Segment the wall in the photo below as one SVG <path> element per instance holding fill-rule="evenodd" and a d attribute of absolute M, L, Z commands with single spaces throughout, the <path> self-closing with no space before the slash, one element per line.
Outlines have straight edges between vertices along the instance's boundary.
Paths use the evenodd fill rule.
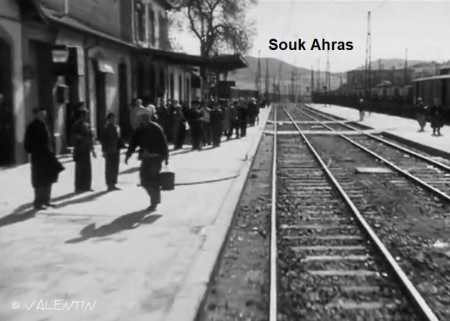
<path fill-rule="evenodd" d="M 119 38 L 121 37 L 121 18 L 120 13 L 121 5 L 121 1 L 103 0 L 67 0 L 69 4 L 69 15 L 74 18 L 95 29 Z M 57 11 L 64 12 L 64 4 L 65 0 L 40 0 L 43 5 Z"/>
<path fill-rule="evenodd" d="M 15 161 L 19 163 L 26 161 L 26 155 L 23 148 L 23 142 L 26 123 L 26 120 L 24 104 L 24 94 L 23 73 L 22 75 L 23 66 L 21 57 L 22 47 L 22 28 L 19 19 L 19 9 L 16 1 L 12 0 L 2 0 L 0 3 L 0 37 L 7 42 L 11 47 L 12 65 L 12 95 L 15 124 L 15 146 L 14 151 L 15 157 Z"/>

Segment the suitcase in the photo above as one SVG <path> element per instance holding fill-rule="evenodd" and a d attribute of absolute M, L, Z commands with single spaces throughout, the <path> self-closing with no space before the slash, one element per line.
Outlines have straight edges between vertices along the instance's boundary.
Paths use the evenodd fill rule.
<path fill-rule="evenodd" d="M 174 190 L 175 184 L 175 173 L 171 171 L 167 170 L 164 170 L 160 172 L 159 177 L 159 182 L 162 190 Z"/>

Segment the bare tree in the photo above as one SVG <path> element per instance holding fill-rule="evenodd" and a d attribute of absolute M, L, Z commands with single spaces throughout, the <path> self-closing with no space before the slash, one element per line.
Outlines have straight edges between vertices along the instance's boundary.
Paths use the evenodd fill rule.
<path fill-rule="evenodd" d="M 246 18 L 246 13 L 248 8 L 252 5 L 256 4 L 257 0 L 179 0 L 175 6 L 179 10 L 183 12 L 187 19 L 190 29 L 200 43 L 200 53 L 202 57 L 209 57 L 213 55 L 221 49 L 230 49 L 236 52 L 246 53 L 251 47 L 251 39 L 254 34 L 254 23 Z"/>

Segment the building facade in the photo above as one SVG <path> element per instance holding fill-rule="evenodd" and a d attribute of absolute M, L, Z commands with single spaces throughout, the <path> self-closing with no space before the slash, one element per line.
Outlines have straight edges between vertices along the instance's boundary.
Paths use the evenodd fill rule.
<path fill-rule="evenodd" d="M 3 116 L 0 123 L 12 135 L 0 137 L 0 166 L 27 161 L 23 146 L 24 133 L 27 124 L 31 121 L 33 107 L 43 107 L 47 109 L 49 126 L 54 138 L 55 149 L 57 153 L 65 152 L 70 144 L 70 131 L 76 106 L 83 101 L 89 110 L 92 127 L 98 136 L 108 112 L 115 112 L 124 131 L 129 129 L 129 108 L 132 97 L 142 97 L 149 103 L 170 99 L 189 102 L 193 97 L 192 73 L 194 67 L 200 63 L 199 57 L 180 54 L 171 57 L 167 12 L 171 7 L 169 2 L 160 0 L 22 0 L 2 0 L 0 5 L 0 93 L 4 96 L 3 113 L 12 116 L 10 120 Z"/>

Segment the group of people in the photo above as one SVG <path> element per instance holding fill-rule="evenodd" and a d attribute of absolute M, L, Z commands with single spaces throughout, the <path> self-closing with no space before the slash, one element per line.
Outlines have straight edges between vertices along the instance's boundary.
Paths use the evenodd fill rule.
<path fill-rule="evenodd" d="M 149 210 L 155 210 L 161 200 L 159 176 L 163 163 L 168 164 L 169 157 L 168 144 L 172 141 L 175 150 L 182 148 L 189 131 L 193 151 L 208 145 L 215 147 L 220 146 L 222 135 L 231 140 L 234 131 L 237 138 L 246 136 L 247 126 L 252 126 L 258 121 L 259 109 L 256 99 L 245 100 L 241 99 L 233 101 L 223 100 L 217 101 L 211 100 L 207 103 L 194 101 L 191 108 L 180 105 L 176 100 L 167 104 L 161 103 L 156 107 L 151 104 L 144 106 L 142 99 L 135 99 L 130 110 L 130 123 L 132 131 L 125 160 L 125 164 L 137 149 L 141 163 L 140 172 L 140 184 L 147 192 L 150 198 Z M 32 185 L 35 191 L 34 208 L 39 210 L 54 206 L 50 201 L 52 183 L 56 182 L 59 174 L 64 168 L 55 155 L 51 136 L 47 123 L 47 114 L 44 108 L 33 109 L 34 120 L 28 125 L 25 136 L 25 149 L 31 156 Z M 70 137 L 73 147 L 73 158 L 75 165 L 75 193 L 92 192 L 92 174 L 91 157 L 97 157 L 94 147 L 95 136 L 89 121 L 89 114 L 83 103 L 78 103 L 70 133 Z M 119 174 L 120 150 L 126 146 L 114 113 L 108 113 L 98 139 L 101 143 L 103 156 L 105 160 L 105 180 L 108 191 L 118 190 L 117 179 Z"/>
<path fill-rule="evenodd" d="M 219 101 L 211 100 L 207 102 L 193 101 L 191 109 L 185 105 L 181 105 L 178 101 L 160 102 L 157 107 L 152 104 L 143 105 L 143 99 L 136 99 L 133 104 L 130 116 L 130 122 L 134 130 L 136 129 L 139 115 L 145 113 L 150 115 L 151 119 L 161 126 L 169 142 L 174 144 L 174 149 L 182 149 L 189 132 L 192 149 L 199 150 L 206 146 L 210 145 L 216 147 L 220 146 L 222 135 L 231 140 L 234 132 L 236 138 L 245 137 L 247 126 L 252 126 L 257 122 L 260 108 L 262 107 L 255 98 L 247 100 L 240 98 L 233 101 L 224 99 Z"/>
<path fill-rule="evenodd" d="M 430 107 L 426 105 L 421 97 L 418 97 L 417 101 L 416 110 L 416 118 L 419 124 L 419 132 L 423 132 L 426 125 L 427 121 L 429 121 L 432 129 L 432 136 L 441 136 L 441 129 L 444 124 L 444 118 L 442 106 L 439 104 L 435 104 Z"/>

